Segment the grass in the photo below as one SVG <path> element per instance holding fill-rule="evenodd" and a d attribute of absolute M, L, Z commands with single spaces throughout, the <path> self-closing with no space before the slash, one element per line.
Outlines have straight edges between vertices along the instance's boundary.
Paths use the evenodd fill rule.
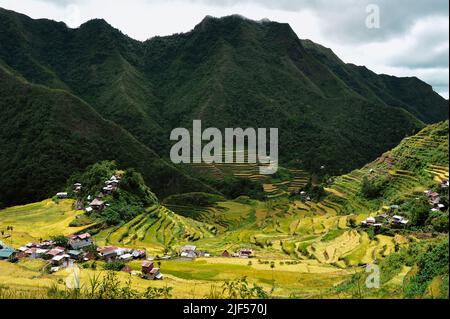
<path fill-rule="evenodd" d="M 277 261 L 274 272 L 269 265 L 261 265 L 254 258 L 250 267 L 247 260 L 227 258 L 211 258 L 209 259 L 198 259 L 192 262 L 180 261 L 162 261 L 161 270 L 165 277 L 164 281 L 148 281 L 132 276 L 132 287 L 142 292 L 148 287 L 162 287 L 166 286 L 173 287 L 173 298 L 204 298 L 209 292 L 212 285 L 220 286 L 227 280 L 234 280 L 247 276 L 251 282 L 255 282 L 270 290 L 274 279 L 276 283 L 274 291 L 274 297 L 289 297 L 293 292 L 307 295 L 318 294 L 349 277 L 349 272 L 309 261 L 295 265 L 282 265 Z M 47 288 L 56 283 L 61 286 L 69 273 L 64 270 L 51 275 L 41 273 L 37 270 L 29 270 L 22 261 L 17 264 L 13 264 L 5 262 L 0 262 L 0 282 L 2 286 L 21 291 L 39 290 L 43 292 Z M 90 277 L 104 272 L 100 270 L 80 269 L 81 284 L 86 284 Z M 141 261 L 129 263 L 134 270 L 140 270 Z M 119 271 L 118 276 L 122 281 L 126 281 L 130 275 Z M 97 269 L 101 269 L 100 262 Z"/>
<path fill-rule="evenodd" d="M 349 228 L 349 222 L 352 218 L 356 224 L 387 209 L 398 196 L 407 198 L 448 176 L 448 168 L 439 161 L 426 163 L 422 168 L 407 167 L 402 161 L 402 153 L 412 143 L 425 140 L 420 138 L 407 140 L 397 148 L 362 168 L 336 178 L 326 189 L 331 195 L 318 203 L 291 200 L 284 195 L 264 201 L 248 200 L 223 201 L 199 211 L 196 219 L 180 216 L 164 206 L 154 206 L 128 223 L 104 230 L 93 237 L 99 246 L 107 244 L 133 248 L 145 248 L 150 256 L 162 255 L 168 251 L 177 252 L 180 246 L 189 243 L 217 257 L 199 259 L 192 261 L 162 260 L 161 268 L 166 280 L 160 282 L 149 282 L 133 277 L 133 287 L 144 291 L 149 285 L 157 287 L 172 286 L 174 298 L 204 298 L 210 291 L 212 286 L 219 286 L 227 280 L 235 280 L 245 276 L 269 290 L 273 288 L 275 297 L 289 298 L 337 297 L 331 292 L 333 287 L 360 270 L 362 265 L 382 261 L 399 247 L 409 245 L 411 235 L 381 235 L 369 236 L 365 230 Z M 12 237 L 0 239 L 6 243 L 11 239 L 14 246 L 58 234 L 71 234 L 84 228 L 70 228 L 69 223 L 82 213 L 72 210 L 73 201 L 67 200 L 56 202 L 49 200 L 38 203 L 15 207 L 0 211 L 0 230 L 12 225 L 14 229 Z M 41 272 L 43 265 L 40 261 L 20 261 L 17 265 L 0 261 L 0 286 L 16 287 L 20 291 L 38 290 L 64 278 L 64 271 L 49 276 Z M 374 199 L 364 198 L 360 191 L 363 178 L 381 175 L 389 177 L 389 183 L 382 197 Z M 301 171 L 292 171 L 289 178 L 298 180 L 268 180 L 265 187 L 267 193 L 278 193 L 305 179 Z M 399 273 L 386 283 L 386 288 L 380 296 L 401 296 L 402 279 L 409 270 L 399 269 Z M 225 249 L 232 253 L 241 248 L 250 248 L 254 250 L 254 259 L 218 258 Z M 99 272 L 91 269 L 82 269 L 82 281 Z M 134 270 L 140 270 L 140 261 L 130 263 Z M 247 175 L 243 165 L 235 169 Z M 441 285 L 437 281 L 432 288 L 436 291 Z M 232 171 L 233 167 L 221 166 L 223 170 Z M 126 273 L 119 273 L 122 280 L 127 278 Z M 421 149 L 428 150 L 421 143 Z"/>
<path fill-rule="evenodd" d="M 75 233 L 87 228 L 89 225 L 78 227 L 69 227 L 70 223 L 78 216 L 82 215 L 84 211 L 77 211 L 72 208 L 73 200 L 62 200 L 55 202 L 51 199 L 40 202 L 27 205 L 8 208 L 0 211 L 0 230 L 5 230 L 5 235 L 10 237 L 0 239 L 5 242 L 15 247 L 23 245 L 30 242 L 35 242 L 41 239 L 47 239 L 55 235 L 67 235 Z M 9 236 L 10 232 L 6 230 L 7 226 L 13 226 L 12 236 Z"/>

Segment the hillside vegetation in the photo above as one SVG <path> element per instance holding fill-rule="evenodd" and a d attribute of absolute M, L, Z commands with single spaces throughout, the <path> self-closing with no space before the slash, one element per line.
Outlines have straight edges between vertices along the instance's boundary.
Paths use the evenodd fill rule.
<path fill-rule="evenodd" d="M 139 170 L 154 189 L 159 189 L 162 195 L 172 192 L 179 192 L 186 188 L 202 191 L 211 189 L 200 182 L 187 176 L 165 161 L 119 126 L 102 118 L 98 113 L 82 100 L 66 91 L 53 89 L 27 82 L 0 64 L 0 93 L 2 97 L 0 101 L 0 143 L 2 150 L 0 154 L 1 177 L 0 190 L 0 205 L 7 206 L 12 203 L 21 203 L 35 201 L 52 196 L 63 187 L 67 180 L 74 172 L 78 172 L 90 165 L 102 160 L 115 160 L 123 167 L 133 167 Z"/>
<path fill-rule="evenodd" d="M 49 201 L 0 211 L 1 228 L 12 225 L 14 229 L 12 236 L 3 239 L 18 246 L 26 242 L 49 236 L 54 232 L 66 234 L 89 230 L 94 236 L 96 244 L 145 249 L 152 256 L 178 256 L 181 245 L 192 244 L 214 256 L 191 261 L 177 258 L 161 261 L 161 268 L 167 278 L 163 283 L 155 283 L 156 287 L 172 286 L 174 297 L 203 298 L 214 295 L 213 290 L 228 280 L 237 280 L 243 276 L 270 292 L 271 297 L 315 298 L 448 298 L 448 282 L 448 190 L 441 188 L 440 183 L 448 177 L 448 121 L 428 126 L 416 135 L 406 139 L 395 148 L 371 163 L 349 174 L 333 178 L 325 188 L 325 194 L 309 201 L 299 195 L 282 194 L 262 201 L 243 196 L 231 201 L 222 196 L 199 192 L 171 196 L 161 203 L 133 170 L 120 171 L 112 162 L 97 163 L 80 175 L 73 176 L 68 183 L 69 190 L 74 180 L 81 180 L 85 186 L 84 192 L 74 195 L 79 199 L 96 192 L 106 176 L 113 174 L 122 176 L 119 188 L 112 197 L 105 197 L 113 207 L 125 195 L 125 204 L 141 205 L 134 215 L 122 215 L 118 224 L 107 223 L 108 208 L 101 214 L 89 216 L 96 223 L 78 227 L 70 227 L 70 219 L 86 215 L 81 211 L 72 211 L 73 200 Z M 17 265 L 0 264 L 7 273 L 17 271 L 18 285 L 0 277 L 8 286 L 28 293 L 38 285 L 49 286 L 53 280 L 21 262 Z M 365 228 L 359 225 L 365 218 L 382 214 L 400 214 L 408 218 L 411 223 L 405 228 L 395 228 L 386 223 L 380 228 Z M 381 289 L 367 289 L 364 283 L 368 274 L 363 271 L 367 264 L 378 264 L 381 269 Z M 424 191 L 429 189 L 439 192 L 446 209 L 432 212 Z M 234 252 L 242 248 L 252 248 L 256 257 L 249 259 L 220 257 L 223 251 Z M 150 285 L 137 277 L 131 285 L 143 292 Z M 97 270 L 90 268 L 82 271 L 84 280 Z M 302 189 L 318 192 L 319 186 L 306 186 Z M 132 269 L 139 270 L 140 262 L 130 262 Z M 394 204 L 398 206 L 395 212 L 389 212 Z M 31 217 L 36 228 L 27 222 Z M 56 218 L 65 215 L 64 222 Z M 289 180 L 291 176 L 281 174 Z"/>
<path fill-rule="evenodd" d="M 161 197 L 182 192 L 203 191 L 216 192 L 190 179 L 163 161 L 169 154 L 169 132 L 176 127 L 191 127 L 193 119 L 202 119 L 204 126 L 280 128 L 280 164 L 315 174 L 325 165 L 329 175 L 341 174 L 361 166 L 398 144 L 404 137 L 412 135 L 428 123 L 448 119 L 448 102 L 435 93 L 429 85 L 415 78 L 398 78 L 375 74 L 364 68 L 342 63 L 331 51 L 309 41 L 301 41 L 287 24 L 272 22 L 256 22 L 236 16 L 217 18 L 207 17 L 190 32 L 166 37 L 156 37 L 142 43 L 129 38 L 103 20 L 92 20 L 75 29 L 51 20 L 35 20 L 14 12 L 0 9 L 0 18 L 1 114 L 2 177 L 0 181 L 1 200 L 5 205 L 41 200 L 57 190 L 69 175 L 101 160 L 117 160 L 123 167 L 134 167 L 141 172 L 155 193 Z M 23 145 L 23 151 L 14 149 L 12 145 Z M 245 174 L 253 174 L 249 169 Z"/>

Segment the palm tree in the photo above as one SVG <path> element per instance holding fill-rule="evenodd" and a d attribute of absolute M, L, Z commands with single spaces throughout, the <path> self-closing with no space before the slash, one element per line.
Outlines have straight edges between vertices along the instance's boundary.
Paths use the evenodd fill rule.
<path fill-rule="evenodd" d="M 270 267 L 272 271 L 272 280 L 274 283 L 274 273 L 275 263 L 273 262 L 271 262 Z"/>
<path fill-rule="evenodd" d="M 13 226 L 7 226 L 7 229 L 10 233 L 10 245 L 12 245 L 12 238 Z"/>

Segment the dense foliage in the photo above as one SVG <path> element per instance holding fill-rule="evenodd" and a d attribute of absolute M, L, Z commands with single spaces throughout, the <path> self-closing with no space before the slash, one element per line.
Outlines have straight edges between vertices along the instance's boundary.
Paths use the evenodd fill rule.
<path fill-rule="evenodd" d="M 370 289 L 366 287 L 367 273 L 361 272 L 353 275 L 351 279 L 343 283 L 336 287 L 336 291 L 350 295 L 354 298 L 379 298 L 396 296 L 403 298 L 437 298 L 448 299 L 449 285 L 449 247 L 448 236 L 428 242 L 412 242 L 406 247 L 402 248 L 384 259 L 379 263 L 381 279 L 379 289 Z M 389 284 L 391 280 L 397 276 L 406 266 L 409 270 L 407 274 L 404 278 L 400 289 L 394 288 Z"/>
<path fill-rule="evenodd" d="M 18 203 L 26 203 L 51 197 L 63 190 L 67 180 L 73 173 L 82 171 L 88 166 L 102 160 L 114 159 L 124 168 L 134 167 L 142 173 L 147 183 L 162 196 L 188 189 L 195 191 L 214 191 L 197 180 L 190 178 L 169 164 L 118 126 L 101 118 L 92 108 L 77 98 L 62 91 L 56 91 L 24 82 L 2 67 L 0 62 L 0 145 L 2 149 L 0 153 L 0 203 L 6 206 Z M 86 181 L 87 186 L 95 182 L 94 176 Z"/>
<path fill-rule="evenodd" d="M 74 182 L 82 183 L 83 187 L 81 192 L 71 194 L 80 201 L 88 203 L 87 198 L 92 198 L 101 193 L 106 181 L 110 179 L 113 175 L 120 175 L 120 182 L 118 190 L 107 196 L 103 199 L 109 204 L 104 210 L 92 212 L 91 218 L 99 218 L 108 225 L 116 225 L 131 220 L 144 211 L 147 207 L 158 204 L 158 200 L 156 196 L 145 183 L 141 174 L 131 168 L 121 172 L 115 161 L 104 161 L 95 164 L 87 168 L 85 172 L 75 174 L 69 180 L 68 190 L 73 189 Z"/>
<path fill-rule="evenodd" d="M 362 179 L 361 192 L 366 198 L 371 199 L 373 199 L 382 196 L 385 188 L 389 183 L 388 177 L 386 176 L 381 176 L 377 178 L 371 179 L 370 179 L 366 176 Z"/>
<path fill-rule="evenodd" d="M 440 97 L 426 84 L 416 79 L 401 79 L 377 75 L 366 69 L 344 64 L 329 51 L 307 41 L 300 41 L 288 25 L 273 22 L 257 23 L 234 16 L 221 19 L 207 18 L 191 32 L 167 37 L 157 37 L 145 42 L 134 41 L 100 19 L 87 22 L 77 29 L 69 29 L 64 24 L 46 20 L 35 20 L 0 8 L 0 145 L 2 149 L 0 157 L 0 201 L 5 205 L 34 201 L 54 194 L 71 174 L 101 160 L 114 159 L 124 168 L 134 167 L 142 173 L 147 183 L 160 196 L 189 191 L 216 192 L 182 173 L 161 159 L 169 154 L 169 132 L 176 127 L 191 127 L 193 119 L 202 119 L 204 126 L 224 127 L 278 127 L 280 131 L 280 160 L 315 172 L 325 164 L 330 175 L 353 169 L 371 160 L 423 126 L 421 121 L 432 122 L 448 118 L 448 102 Z M 243 181 L 226 181 L 215 186 L 227 197 L 242 195 Z"/>

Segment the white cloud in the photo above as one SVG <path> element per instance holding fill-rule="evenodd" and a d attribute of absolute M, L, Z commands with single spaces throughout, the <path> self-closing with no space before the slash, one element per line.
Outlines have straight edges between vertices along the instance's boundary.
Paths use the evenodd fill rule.
<path fill-rule="evenodd" d="M 273 21 L 289 23 L 300 38 L 307 38 L 333 49 L 344 61 L 366 66 L 376 72 L 402 76 L 416 76 L 429 83 L 440 93 L 448 98 L 448 33 L 448 0 L 413 0 L 350 0 L 334 1 L 316 0 L 312 1 L 298 0 L 281 0 L 277 1 L 261 0 L 168 0 L 131 0 L 125 1 L 85 0 L 0 0 L 0 6 L 26 14 L 34 18 L 49 18 L 59 21 L 63 21 L 71 27 L 76 27 L 92 18 L 102 18 L 131 37 L 142 41 L 157 35 L 166 35 L 189 31 L 207 15 L 218 16 L 238 14 L 257 20 L 268 18 Z M 369 29 L 365 28 L 366 5 L 370 3 L 379 4 L 381 11 L 381 29 Z"/>

